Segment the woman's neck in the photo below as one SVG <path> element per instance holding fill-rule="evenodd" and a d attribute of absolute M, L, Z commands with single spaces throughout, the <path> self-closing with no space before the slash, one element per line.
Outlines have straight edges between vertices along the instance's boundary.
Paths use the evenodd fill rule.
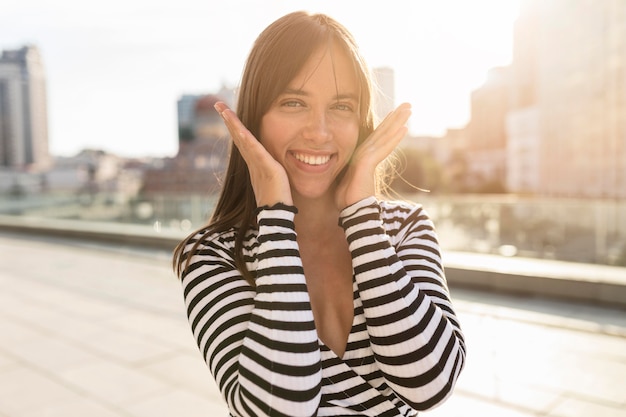
<path fill-rule="evenodd" d="M 294 196 L 294 204 L 299 211 L 294 220 L 297 233 L 299 237 L 306 238 L 318 238 L 335 232 L 338 225 L 339 210 L 337 208 L 333 198 L 325 197 L 314 199 L 298 198 Z"/>

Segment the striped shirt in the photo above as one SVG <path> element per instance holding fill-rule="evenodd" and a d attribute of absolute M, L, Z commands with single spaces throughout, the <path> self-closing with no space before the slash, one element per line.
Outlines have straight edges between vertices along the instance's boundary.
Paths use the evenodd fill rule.
<path fill-rule="evenodd" d="M 260 209 L 257 216 L 258 226 L 249 231 L 244 242 L 244 253 L 248 268 L 255 276 L 256 287 L 251 287 L 234 265 L 234 243 L 237 229 L 205 237 L 194 253 L 188 253 L 194 242 L 201 238 L 201 231 L 187 245 L 185 257 L 191 256 L 190 264 L 181 277 L 188 318 L 199 348 L 233 416 L 416 416 L 418 410 L 426 410 L 441 404 L 451 393 L 465 362 L 464 338 L 450 301 L 433 224 L 420 206 L 399 202 L 388 202 L 369 197 L 346 208 L 340 214 L 339 224 L 344 229 L 352 259 L 353 272 L 354 318 L 344 356 L 340 358 L 319 339 L 315 326 L 294 227 L 296 208 L 283 205 Z"/>

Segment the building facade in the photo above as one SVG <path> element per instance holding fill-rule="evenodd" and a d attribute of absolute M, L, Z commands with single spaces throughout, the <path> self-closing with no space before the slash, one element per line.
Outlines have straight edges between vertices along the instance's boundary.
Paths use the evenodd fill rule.
<path fill-rule="evenodd" d="M 471 117 L 466 129 L 466 133 L 468 141 L 467 157 L 469 173 L 478 178 L 477 182 L 497 183 L 503 186 L 506 181 L 506 172 L 507 168 L 506 157 L 507 140 L 506 127 L 506 117 L 509 110 L 511 84 L 510 67 L 498 67 L 490 70 L 486 82 L 482 86 L 471 93 L 470 108 Z"/>
<path fill-rule="evenodd" d="M 45 168 L 50 162 L 48 139 L 48 125 L 46 79 L 41 56 L 36 46 L 26 46 L 20 49 L 3 51 L 0 57 L 0 166 L 13 169 L 32 169 Z"/>
<path fill-rule="evenodd" d="M 390 112 L 395 108 L 395 74 L 393 69 L 388 67 L 378 67 L 373 69 L 372 73 L 375 84 L 374 88 L 376 93 L 373 98 L 374 104 L 374 112 L 378 120 L 382 121 L 386 116 Z"/>
<path fill-rule="evenodd" d="M 539 110 L 536 105 L 510 111 L 507 117 L 508 142 L 506 148 L 507 171 L 506 180 L 506 189 L 521 194 L 537 194 L 542 187 L 540 163 L 542 159 L 540 151 L 541 147 L 541 142 Z"/>
<path fill-rule="evenodd" d="M 512 130 L 508 132 L 509 139 L 516 143 L 524 140 L 520 132 L 531 141 L 539 140 L 538 159 L 536 167 L 539 171 L 539 183 L 531 179 L 525 183 L 535 183 L 537 193 L 542 195 L 611 198 L 626 198 L 626 2 L 619 0 L 596 1 L 588 0 L 552 0 L 548 2 L 537 0 L 528 0 L 523 2 L 515 34 L 513 69 L 514 74 L 513 112 L 526 112 L 528 108 L 534 107 L 536 128 L 532 135 L 520 128 L 513 113 Z M 509 152 L 509 158 L 518 158 L 513 152 Z M 520 172 L 514 172 L 513 176 L 519 177 Z M 525 148 L 536 146 L 531 142 Z"/>
<path fill-rule="evenodd" d="M 165 195 L 208 195 L 218 193 L 220 186 L 220 180 L 226 168 L 230 141 L 226 126 L 214 106 L 219 101 L 225 102 L 232 108 L 234 95 L 229 95 L 225 89 L 216 94 L 192 95 L 182 95 L 177 102 L 178 116 L 179 148 L 176 156 L 166 161 L 163 166 L 151 168 L 145 171 L 143 188 L 142 192 L 144 196 Z"/>

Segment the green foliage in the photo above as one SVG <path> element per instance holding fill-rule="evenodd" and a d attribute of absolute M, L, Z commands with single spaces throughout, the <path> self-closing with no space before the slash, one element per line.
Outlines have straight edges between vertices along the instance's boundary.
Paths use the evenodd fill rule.
<path fill-rule="evenodd" d="M 442 167 L 432 156 L 423 151 L 411 148 L 401 148 L 395 152 L 395 175 L 390 187 L 396 192 L 400 194 L 413 193 L 419 190 L 439 191 L 442 187 L 443 183 L 442 178 Z"/>

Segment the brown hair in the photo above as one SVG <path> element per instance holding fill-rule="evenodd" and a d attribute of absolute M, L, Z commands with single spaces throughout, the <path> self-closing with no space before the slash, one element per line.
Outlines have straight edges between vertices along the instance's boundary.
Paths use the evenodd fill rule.
<path fill-rule="evenodd" d="M 360 87 L 359 144 L 374 131 L 374 118 L 372 108 L 372 83 L 369 70 L 353 37 L 347 29 L 328 15 L 294 12 L 280 18 L 268 26 L 257 38 L 250 53 L 242 75 L 236 111 L 238 117 L 251 133 L 259 139 L 262 118 L 276 98 L 282 93 L 316 50 L 329 43 L 337 45 L 352 59 L 356 76 Z M 190 258 L 204 240 L 211 234 L 237 228 L 234 258 L 238 269 L 249 282 L 254 285 L 252 274 L 247 270 L 243 254 L 243 244 L 247 231 L 255 225 L 255 214 L 256 204 L 247 166 L 237 148 L 231 144 L 229 161 L 220 195 L 208 225 L 188 236 L 175 248 L 173 262 L 176 273 L 180 276 L 184 274 Z M 192 242 L 192 248 L 188 252 L 184 249 Z"/>

